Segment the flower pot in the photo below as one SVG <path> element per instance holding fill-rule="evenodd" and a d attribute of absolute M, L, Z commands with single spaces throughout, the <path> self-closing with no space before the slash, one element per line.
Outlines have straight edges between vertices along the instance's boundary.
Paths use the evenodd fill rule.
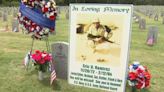
<path fill-rule="evenodd" d="M 42 71 L 38 71 L 38 78 L 39 80 L 43 80 L 44 78 L 44 73 Z"/>

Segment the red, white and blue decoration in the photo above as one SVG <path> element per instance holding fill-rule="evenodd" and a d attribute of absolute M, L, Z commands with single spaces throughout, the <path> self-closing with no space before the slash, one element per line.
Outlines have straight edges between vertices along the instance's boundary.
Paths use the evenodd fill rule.
<path fill-rule="evenodd" d="M 128 81 L 130 86 L 136 87 L 138 89 L 148 88 L 150 85 L 151 75 L 149 71 L 146 66 L 139 65 L 141 64 L 139 62 L 135 62 L 129 66 Z"/>
<path fill-rule="evenodd" d="M 44 36 L 48 36 L 48 34 L 54 32 L 55 30 L 55 22 L 57 14 L 56 7 L 56 2 L 55 4 L 54 0 L 21 0 L 18 16 L 19 23 L 20 23 L 26 32 L 27 33 L 33 33 L 35 37 L 36 38 L 40 39 Z"/>

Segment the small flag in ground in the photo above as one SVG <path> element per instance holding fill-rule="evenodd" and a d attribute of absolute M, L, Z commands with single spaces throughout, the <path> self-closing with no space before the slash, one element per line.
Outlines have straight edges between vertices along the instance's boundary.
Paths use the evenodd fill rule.
<path fill-rule="evenodd" d="M 24 66 L 27 68 L 30 61 L 30 52 L 28 52 L 25 57 L 23 61 Z"/>
<path fill-rule="evenodd" d="M 52 62 L 51 63 L 51 73 L 50 84 L 52 85 L 53 82 L 56 78 L 56 74 L 54 66 Z"/>

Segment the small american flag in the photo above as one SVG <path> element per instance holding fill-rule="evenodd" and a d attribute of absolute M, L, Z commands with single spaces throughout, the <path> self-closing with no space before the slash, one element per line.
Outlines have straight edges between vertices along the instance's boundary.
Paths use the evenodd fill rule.
<path fill-rule="evenodd" d="M 53 82 L 56 78 L 56 74 L 54 66 L 51 60 L 51 76 L 50 80 L 50 84 L 51 86 Z"/>

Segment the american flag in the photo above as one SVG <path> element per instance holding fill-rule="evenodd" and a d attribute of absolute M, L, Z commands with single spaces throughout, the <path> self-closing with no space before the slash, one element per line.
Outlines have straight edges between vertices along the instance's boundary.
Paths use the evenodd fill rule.
<path fill-rule="evenodd" d="M 50 80 L 50 84 L 51 86 L 53 82 L 56 78 L 56 74 L 54 66 L 51 60 L 51 76 Z"/>

